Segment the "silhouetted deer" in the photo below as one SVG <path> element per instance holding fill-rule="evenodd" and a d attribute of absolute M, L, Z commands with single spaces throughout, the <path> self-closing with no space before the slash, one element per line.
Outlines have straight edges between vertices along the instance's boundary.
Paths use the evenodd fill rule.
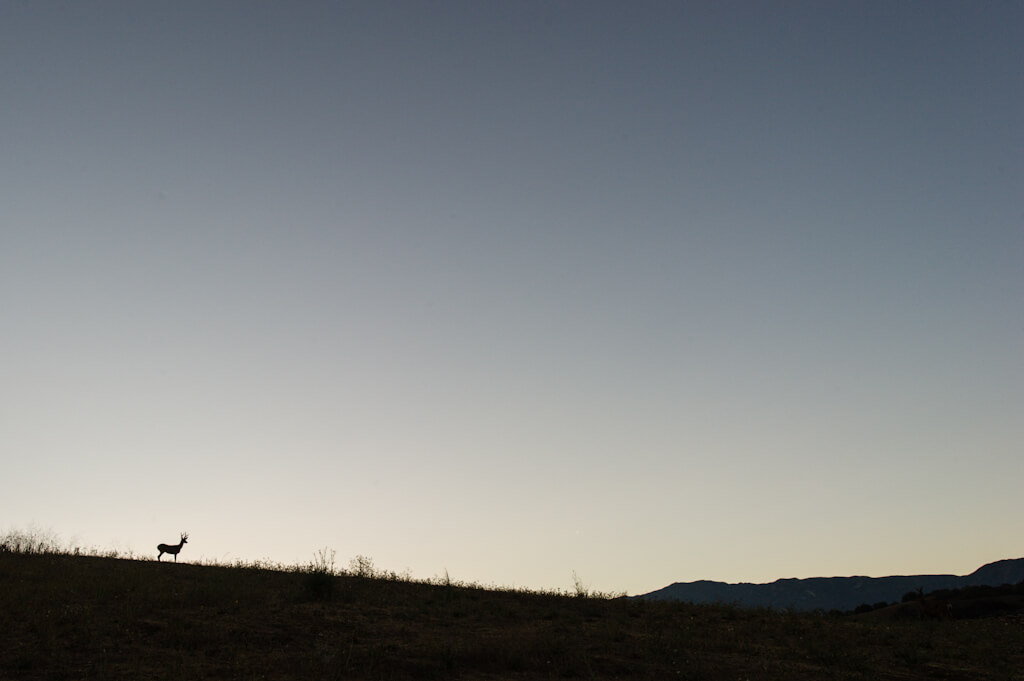
<path fill-rule="evenodd" d="M 176 545 L 160 544 L 157 546 L 159 553 L 158 560 L 159 562 L 164 552 L 175 556 L 175 563 L 176 561 L 177 555 L 180 551 L 185 543 L 187 543 L 188 535 L 187 533 L 182 533 L 180 542 Z"/>
<path fill-rule="evenodd" d="M 925 595 L 923 591 L 923 587 L 918 587 L 917 592 L 920 606 L 924 617 L 928 618 L 944 620 L 953 620 L 953 614 L 952 603 L 947 600 L 937 600 L 933 598 L 929 600 Z"/>

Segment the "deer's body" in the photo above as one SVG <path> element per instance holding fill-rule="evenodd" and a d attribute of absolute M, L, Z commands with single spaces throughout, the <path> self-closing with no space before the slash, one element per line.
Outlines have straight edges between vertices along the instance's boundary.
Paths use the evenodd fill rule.
<path fill-rule="evenodd" d="M 187 543 L 188 535 L 187 533 L 182 533 L 181 538 L 179 543 L 175 545 L 161 544 L 157 546 L 159 552 L 158 561 L 159 561 L 164 553 L 174 555 L 176 563 L 177 555 L 180 551 L 185 543 Z"/>

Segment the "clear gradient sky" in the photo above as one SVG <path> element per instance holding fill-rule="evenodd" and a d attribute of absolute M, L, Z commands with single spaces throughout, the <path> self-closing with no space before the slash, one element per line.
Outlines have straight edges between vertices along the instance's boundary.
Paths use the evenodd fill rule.
<path fill-rule="evenodd" d="M 309 561 L 320 547 L 336 549 L 339 566 L 360 553 L 387 570 L 509 586 L 571 589 L 573 570 L 589 588 L 635 594 L 694 579 L 762 582 L 784 577 L 970 572 L 983 563 L 1024 554 L 1024 2 L 186 2 L 2 2 L 0 24 L 0 529 L 43 528 L 81 544 L 155 554 L 155 545 L 192 533 L 181 559 Z"/>

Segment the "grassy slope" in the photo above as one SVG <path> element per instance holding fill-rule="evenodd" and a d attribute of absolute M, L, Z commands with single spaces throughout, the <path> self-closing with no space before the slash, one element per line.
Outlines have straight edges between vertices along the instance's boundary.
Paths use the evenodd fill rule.
<path fill-rule="evenodd" d="M 102 678 L 107 679 L 306 679 L 335 678 L 372 679 L 454 678 L 469 679 L 551 678 L 708 679 L 1024 679 L 1024 622 L 1017 618 L 945 622 L 888 622 L 665 603 L 572 597 L 339 576 L 90 557 L 0 553 L 0 679 Z"/>

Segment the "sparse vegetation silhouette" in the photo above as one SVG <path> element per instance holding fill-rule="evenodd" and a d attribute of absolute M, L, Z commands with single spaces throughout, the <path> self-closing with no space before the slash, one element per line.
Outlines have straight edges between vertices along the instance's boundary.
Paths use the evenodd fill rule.
<path fill-rule="evenodd" d="M 339 574 L 335 567 L 335 551 L 325 547 L 314 554 L 314 559 L 306 568 L 305 586 L 308 594 L 313 600 L 322 601 L 327 601 L 334 597 L 336 578 Z"/>

